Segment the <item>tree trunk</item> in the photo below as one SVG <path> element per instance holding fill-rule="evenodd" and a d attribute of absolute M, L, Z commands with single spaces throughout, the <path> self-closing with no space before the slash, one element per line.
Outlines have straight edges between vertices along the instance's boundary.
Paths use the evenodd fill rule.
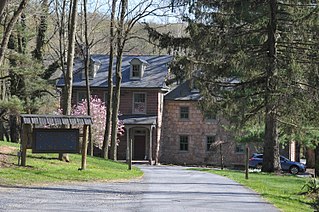
<path fill-rule="evenodd" d="M 0 17 L 1 17 L 5 8 L 7 4 L 8 0 L 1 0 L 0 3 Z"/>
<path fill-rule="evenodd" d="M 264 151 L 262 171 L 265 172 L 272 172 L 280 170 L 279 149 L 278 138 L 276 105 L 275 104 L 276 100 L 273 94 L 277 88 L 276 82 L 277 64 L 276 40 L 277 20 L 277 0 L 270 0 L 270 19 L 268 27 L 268 46 L 269 54 L 268 52 L 269 62 L 268 60 L 269 66 L 267 72 L 267 77 L 265 99 L 266 104 L 265 119 L 265 132 Z"/>
<path fill-rule="evenodd" d="M 315 152 L 314 150 L 310 148 L 306 148 L 306 164 L 307 168 L 314 168 L 315 166 Z"/>
<path fill-rule="evenodd" d="M 262 171 L 265 172 L 271 172 L 278 171 L 280 170 L 279 149 L 278 139 L 277 122 L 276 114 L 269 109 L 267 109 L 266 113 L 266 121 L 265 134 L 264 149 L 263 162 Z"/>
<path fill-rule="evenodd" d="M 222 142 L 219 146 L 220 160 L 220 162 L 221 170 L 225 169 L 224 168 L 224 159 L 222 149 Z"/>
<path fill-rule="evenodd" d="M 118 116 L 120 100 L 120 88 L 122 77 L 121 69 L 122 61 L 122 54 L 121 54 L 117 56 L 116 69 L 116 86 L 115 91 L 113 108 L 112 115 L 112 122 L 111 145 L 111 159 L 116 161 L 117 159 L 117 138 L 118 120 Z"/>
<path fill-rule="evenodd" d="M 315 177 L 318 177 L 319 175 L 319 147 L 318 144 L 315 150 Z"/>
<path fill-rule="evenodd" d="M 0 119 L 0 141 L 4 141 L 5 128 L 4 127 L 3 121 L 4 120 Z"/>
<path fill-rule="evenodd" d="M 49 7 L 48 0 L 43 0 L 42 3 L 42 9 L 40 19 L 40 23 L 38 27 L 38 29 L 36 41 L 36 46 L 32 53 L 33 53 L 34 58 L 40 61 L 44 60 L 43 59 L 43 48 L 45 44 L 45 34 L 47 30 L 47 20 Z"/>
<path fill-rule="evenodd" d="M 116 85 L 112 115 L 112 124 L 111 145 L 111 159 L 116 160 L 117 160 L 117 138 L 118 118 L 120 99 L 120 95 L 122 75 L 121 70 L 122 72 L 122 57 L 125 43 L 124 32 L 125 31 L 124 26 L 124 22 L 127 10 L 127 6 L 128 2 L 127 0 L 121 0 L 121 13 L 120 17 L 118 33 L 117 38 L 117 51 L 116 72 Z"/>
<path fill-rule="evenodd" d="M 109 57 L 108 78 L 108 84 L 107 105 L 107 110 L 105 127 L 105 131 L 103 143 L 103 157 L 108 160 L 108 154 L 110 141 L 111 135 L 110 137 L 111 131 L 111 123 L 112 111 L 113 91 L 113 69 L 114 49 L 114 45 L 115 35 L 114 30 L 115 24 L 115 20 L 116 4 L 117 0 L 113 0 L 112 3 L 111 17 L 110 30 L 110 52 Z"/>
<path fill-rule="evenodd" d="M 67 72 L 65 76 L 65 87 L 64 104 L 63 111 L 64 115 L 69 115 L 71 114 L 72 100 L 72 96 L 73 76 L 73 67 L 74 57 L 75 39 L 77 20 L 77 4 L 78 0 L 73 0 L 72 9 L 70 17 L 69 33 L 68 38 L 69 43 L 68 44 L 67 67 Z M 59 155 L 59 159 L 62 160 L 69 161 L 68 155 L 66 154 L 60 153 Z"/>
<path fill-rule="evenodd" d="M 3 35 L 1 44 L 0 49 L 0 67 L 3 63 L 4 57 L 5 51 L 6 51 L 10 36 L 14 26 L 16 23 L 18 19 L 22 13 L 28 2 L 28 0 L 22 0 L 17 10 L 14 12 L 13 16 L 6 27 L 4 32 Z"/>
<path fill-rule="evenodd" d="M 87 0 L 84 0 L 84 8 L 83 6 L 84 12 L 84 27 L 85 47 L 84 51 L 85 69 L 86 86 L 86 90 L 87 98 L 86 96 L 87 102 L 87 115 L 90 116 L 91 114 L 90 101 L 91 103 L 90 96 L 91 96 L 89 78 L 90 52 L 89 48 L 88 32 L 87 13 Z M 90 156 L 93 156 L 93 152 L 94 148 L 92 137 L 92 128 L 90 124 L 89 126 L 88 135 L 89 149 Z"/>
<path fill-rule="evenodd" d="M 26 53 L 27 42 L 26 33 L 26 16 L 23 12 L 20 17 L 20 23 L 19 28 L 17 35 L 18 47 L 17 49 L 19 53 L 24 54 Z"/>
<path fill-rule="evenodd" d="M 19 136 L 20 132 L 19 128 L 18 119 L 17 115 L 10 115 L 10 141 L 16 143 L 20 142 L 19 141 Z"/>
<path fill-rule="evenodd" d="M 68 45 L 67 66 L 66 68 L 67 70 L 65 81 L 65 87 L 66 85 L 65 94 L 64 108 L 64 113 L 65 115 L 69 115 L 71 114 L 72 100 L 72 96 L 73 76 L 73 67 L 74 57 L 75 39 L 77 20 L 77 4 L 78 0 L 73 0 L 72 10 L 70 24 L 69 29 L 70 29 L 68 37 L 68 41 L 69 41 Z"/>
<path fill-rule="evenodd" d="M 300 142 L 295 142 L 295 160 L 296 162 L 300 162 L 300 157 L 301 153 L 300 149 L 301 151 L 301 146 Z"/>

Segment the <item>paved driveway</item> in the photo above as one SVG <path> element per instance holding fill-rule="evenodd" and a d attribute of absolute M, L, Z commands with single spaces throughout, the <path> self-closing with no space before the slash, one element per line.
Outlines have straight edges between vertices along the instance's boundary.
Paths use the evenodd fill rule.
<path fill-rule="evenodd" d="M 168 166 L 153 166 L 143 165 L 139 167 L 145 172 L 143 179 L 128 182 L 114 183 L 88 183 L 34 187 L 0 187 L 0 211 L 113 211 L 162 211 L 166 212 L 189 211 L 278 211 L 275 207 L 265 202 L 260 196 L 248 189 L 224 177 L 203 172 L 185 170 L 185 168 L 176 166 L 172 167 Z"/>

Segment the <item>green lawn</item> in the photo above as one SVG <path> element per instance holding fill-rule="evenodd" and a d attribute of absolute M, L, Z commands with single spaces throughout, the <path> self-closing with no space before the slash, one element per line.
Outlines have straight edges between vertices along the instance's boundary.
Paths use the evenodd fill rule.
<path fill-rule="evenodd" d="M 3 155 L 7 158 L 5 163 L 0 161 L 0 185 L 24 185 L 37 184 L 56 183 L 80 181 L 102 181 L 125 180 L 140 177 L 144 174 L 137 168 L 133 167 L 131 171 L 129 171 L 127 165 L 122 163 L 110 161 L 95 157 L 87 157 L 87 169 L 82 171 L 77 170 L 81 167 L 81 155 L 77 154 L 70 154 L 70 162 L 68 163 L 57 160 L 57 154 L 33 154 L 28 150 L 27 154 L 26 167 L 17 166 L 18 160 L 16 155 L 19 145 L 11 143 L 0 141 L 0 157 L 3 162 Z M 9 146 L 17 148 L 8 153 L 1 152 L 4 146 Z"/>
<path fill-rule="evenodd" d="M 245 175 L 243 171 L 222 170 L 202 169 L 195 169 L 197 170 L 206 171 L 227 177 L 237 182 L 250 188 L 258 193 L 269 202 L 271 203 L 281 210 L 286 212 L 313 211 L 310 205 L 311 201 L 312 200 L 303 195 L 300 194 L 303 186 L 309 179 L 292 176 L 284 175 L 279 175 L 263 173 L 249 173 L 249 179 L 247 180 L 245 179 Z"/>

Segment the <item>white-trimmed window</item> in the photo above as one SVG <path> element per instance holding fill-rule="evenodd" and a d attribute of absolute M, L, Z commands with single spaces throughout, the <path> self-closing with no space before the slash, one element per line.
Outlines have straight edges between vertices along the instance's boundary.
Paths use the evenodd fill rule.
<path fill-rule="evenodd" d="M 136 114 L 146 114 L 146 93 L 133 93 L 133 113 Z"/>
<path fill-rule="evenodd" d="M 180 138 L 180 150 L 183 151 L 188 151 L 188 147 L 189 137 L 186 135 L 180 135 L 179 140 Z"/>
<path fill-rule="evenodd" d="M 147 65 L 148 64 L 147 61 L 137 58 L 133 58 L 130 62 L 130 79 L 137 80 L 142 78 Z"/>
<path fill-rule="evenodd" d="M 133 64 L 132 67 L 132 76 L 130 77 L 135 78 L 141 78 L 141 65 Z"/>
<path fill-rule="evenodd" d="M 181 106 L 180 109 L 180 119 L 184 120 L 188 120 L 189 118 L 189 107 L 185 106 Z"/>

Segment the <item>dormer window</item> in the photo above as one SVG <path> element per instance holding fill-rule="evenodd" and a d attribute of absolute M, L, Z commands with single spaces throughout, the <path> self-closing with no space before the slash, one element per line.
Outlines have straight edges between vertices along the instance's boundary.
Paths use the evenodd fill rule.
<path fill-rule="evenodd" d="M 93 79 L 100 68 L 101 64 L 101 62 L 97 59 L 95 59 L 91 57 L 89 63 L 89 79 Z M 85 79 L 85 69 L 83 66 L 82 79 Z"/>
<path fill-rule="evenodd" d="M 130 78 L 133 79 L 141 79 L 143 77 L 144 71 L 145 70 L 148 63 L 147 62 L 147 61 L 137 58 L 133 58 L 130 63 L 131 65 Z"/>
<path fill-rule="evenodd" d="M 141 65 L 132 65 L 132 78 L 141 78 Z"/>

